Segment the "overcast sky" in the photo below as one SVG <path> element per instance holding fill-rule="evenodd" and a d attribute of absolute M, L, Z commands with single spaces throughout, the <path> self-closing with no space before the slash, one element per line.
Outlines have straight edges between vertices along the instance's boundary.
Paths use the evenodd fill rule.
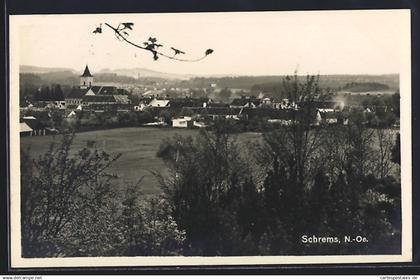
<path fill-rule="evenodd" d="M 19 54 L 19 64 L 49 67 L 67 67 L 82 71 L 87 63 L 93 73 L 107 67 L 111 69 L 141 67 L 163 72 L 204 75 L 210 74 L 261 75 L 291 74 L 297 67 L 299 74 L 375 74 L 398 73 L 402 66 L 402 58 L 407 55 L 409 11 L 382 11 L 278 12 L 230 13 L 154 14 L 14 16 L 11 23 L 18 25 L 19 50 L 11 50 L 12 54 Z M 154 62 L 150 53 L 135 48 L 116 39 L 112 31 L 104 26 L 102 35 L 91 33 L 102 22 L 107 22 L 115 26 L 122 22 L 134 22 L 134 29 L 130 34 L 130 40 L 139 43 L 146 41 L 149 36 L 156 37 L 171 55 L 170 47 L 176 47 L 186 52 L 185 58 L 200 57 L 208 47 L 214 49 L 214 53 L 204 60 L 194 63 L 178 62 L 162 58 Z"/>

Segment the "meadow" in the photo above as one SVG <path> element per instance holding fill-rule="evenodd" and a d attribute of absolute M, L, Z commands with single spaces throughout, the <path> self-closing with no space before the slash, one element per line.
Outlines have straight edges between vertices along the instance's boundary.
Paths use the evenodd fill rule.
<path fill-rule="evenodd" d="M 189 136 L 193 137 L 198 134 L 198 130 L 192 129 L 159 128 L 137 127 L 131 127 L 77 133 L 74 139 L 72 149 L 74 153 L 85 147 L 88 141 L 95 141 L 98 148 L 103 150 L 112 155 L 121 154 L 121 156 L 111 167 L 109 171 L 118 175 L 117 182 L 119 186 L 124 186 L 128 184 L 135 184 L 142 176 L 143 179 L 140 185 L 141 189 L 144 194 L 155 194 L 160 192 L 159 186 L 157 180 L 153 174 L 155 172 L 164 175 L 168 172 L 162 159 L 156 156 L 160 144 L 163 139 L 172 137 L 177 134 L 185 137 Z M 21 148 L 25 150 L 29 149 L 32 158 L 36 158 L 47 151 L 51 142 L 59 142 L 60 136 L 46 135 L 48 136 L 21 137 Z M 260 133 L 241 133 L 239 139 L 242 142 L 251 141 L 260 137 Z"/>
<path fill-rule="evenodd" d="M 178 134 L 184 137 L 192 136 L 193 137 L 197 135 L 199 131 L 195 129 L 160 128 L 142 127 L 127 127 L 121 128 L 83 132 L 77 133 L 73 141 L 72 152 L 75 153 L 85 147 L 88 141 L 95 141 L 98 148 L 103 150 L 112 155 L 121 154 L 120 158 L 112 164 L 109 171 L 114 174 L 118 175 L 116 182 L 118 186 L 122 189 L 129 184 L 134 184 L 143 177 L 140 187 L 144 195 L 155 194 L 160 192 L 158 181 L 153 172 L 165 176 L 168 171 L 162 159 L 157 157 L 156 154 L 163 139 L 170 138 Z M 46 135 L 48 136 L 21 137 L 21 148 L 25 150 L 29 149 L 32 158 L 36 158 L 47 151 L 51 142 L 59 142 L 61 136 Z M 238 143 L 242 145 L 262 139 L 261 133 L 251 132 L 245 132 L 237 135 Z M 398 130 L 388 130 L 393 136 Z M 399 169 L 393 167 L 393 173 L 398 173 Z M 374 147 L 378 147 L 375 140 Z"/>

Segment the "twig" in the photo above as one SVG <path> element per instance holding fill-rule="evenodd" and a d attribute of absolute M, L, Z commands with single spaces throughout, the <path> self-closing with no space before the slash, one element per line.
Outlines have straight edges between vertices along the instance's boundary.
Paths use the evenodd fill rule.
<path fill-rule="evenodd" d="M 105 25 L 114 31 L 117 38 L 121 39 L 131 45 L 135 47 L 143 50 L 150 51 L 154 56 L 159 55 L 173 60 L 185 62 L 197 62 L 202 60 L 208 56 L 207 54 L 199 58 L 195 59 L 184 59 L 175 57 L 175 55 L 171 56 L 161 52 L 144 47 L 141 46 L 129 40 L 122 34 L 121 34 L 119 29 L 114 27 L 111 25 L 107 23 L 105 23 Z"/>

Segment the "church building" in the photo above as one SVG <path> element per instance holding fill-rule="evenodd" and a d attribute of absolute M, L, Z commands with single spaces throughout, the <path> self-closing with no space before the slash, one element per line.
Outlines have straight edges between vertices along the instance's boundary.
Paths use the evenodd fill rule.
<path fill-rule="evenodd" d="M 91 73 L 87 65 L 86 66 L 83 73 L 80 77 L 80 83 L 78 87 L 74 87 L 71 91 L 66 98 L 66 104 L 67 108 L 72 107 L 76 108 L 80 106 L 85 109 L 89 109 L 89 107 L 95 106 L 108 105 L 105 109 L 112 109 L 112 105 L 129 104 L 130 102 L 127 95 L 125 90 L 117 88 L 113 86 L 98 86 L 94 85 L 94 77 Z"/>

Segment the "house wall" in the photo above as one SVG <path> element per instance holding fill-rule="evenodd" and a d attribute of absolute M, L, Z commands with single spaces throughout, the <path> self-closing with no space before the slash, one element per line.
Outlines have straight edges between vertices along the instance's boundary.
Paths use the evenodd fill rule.
<path fill-rule="evenodd" d="M 194 125 L 190 117 L 183 117 L 185 118 L 181 118 L 173 119 L 172 121 L 172 125 L 173 127 L 186 128 Z"/>
<path fill-rule="evenodd" d="M 184 119 L 173 119 L 172 121 L 172 125 L 173 127 L 186 128 L 188 127 L 188 121 Z"/>
<path fill-rule="evenodd" d="M 82 103 L 82 99 L 70 98 L 66 98 L 65 103 L 68 104 L 72 104 L 76 105 L 76 104 L 78 105 Z"/>
<path fill-rule="evenodd" d="M 118 103 L 115 102 L 98 102 L 94 101 L 96 102 L 83 102 L 84 105 L 113 105 Z"/>

